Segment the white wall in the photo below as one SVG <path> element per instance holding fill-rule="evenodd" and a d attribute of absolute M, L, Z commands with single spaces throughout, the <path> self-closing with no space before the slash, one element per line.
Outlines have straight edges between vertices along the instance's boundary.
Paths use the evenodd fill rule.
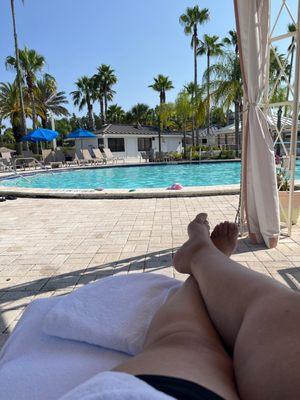
<path fill-rule="evenodd" d="M 75 146 L 76 150 L 85 149 L 98 148 L 98 139 L 96 138 L 86 138 L 84 139 L 76 139 L 75 142 Z"/>

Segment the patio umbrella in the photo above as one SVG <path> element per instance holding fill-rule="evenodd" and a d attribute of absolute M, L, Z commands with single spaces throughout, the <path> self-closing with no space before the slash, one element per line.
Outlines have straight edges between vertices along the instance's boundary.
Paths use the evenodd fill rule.
<path fill-rule="evenodd" d="M 81 140 L 81 149 L 82 147 L 82 139 L 90 138 L 94 138 L 98 137 L 94 134 L 88 131 L 84 130 L 80 128 L 75 131 L 71 133 L 69 133 L 66 137 L 67 141 L 68 140 L 70 139 Z"/>
<path fill-rule="evenodd" d="M 26 135 L 21 139 L 22 141 L 37 142 L 48 141 L 52 141 L 58 136 L 58 132 L 52 130 L 40 128 L 37 129 L 31 132 Z"/>

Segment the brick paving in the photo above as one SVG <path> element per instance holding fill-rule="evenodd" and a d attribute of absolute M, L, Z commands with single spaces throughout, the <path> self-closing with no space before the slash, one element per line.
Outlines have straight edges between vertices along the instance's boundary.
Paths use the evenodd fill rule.
<path fill-rule="evenodd" d="M 178 275 L 172 266 L 172 254 L 186 239 L 186 228 L 189 221 L 200 211 L 208 211 L 211 226 L 225 219 L 233 220 L 238 202 L 238 196 L 225 196 L 155 199 L 101 200 L 20 199 L 0 203 L 1 228 L 0 235 L 0 348 L 16 324 L 25 308 L 32 300 L 43 297 L 62 295 L 97 279 L 110 275 L 146 272 L 155 272 L 182 279 L 186 277 Z M 276 249 L 268 250 L 264 246 L 251 245 L 247 239 L 240 239 L 233 259 L 254 270 L 266 274 L 296 289 L 300 288 L 300 228 L 294 227 L 293 239 L 283 238 Z"/>

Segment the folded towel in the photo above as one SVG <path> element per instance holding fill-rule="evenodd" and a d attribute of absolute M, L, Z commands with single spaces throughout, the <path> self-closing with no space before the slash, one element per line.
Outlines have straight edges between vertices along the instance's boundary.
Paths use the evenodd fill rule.
<path fill-rule="evenodd" d="M 174 398 L 160 392 L 141 380 L 129 374 L 117 372 L 105 372 L 97 375 L 71 391 L 59 400 L 138 400 L 174 400 Z"/>
<path fill-rule="evenodd" d="M 80 341 L 123 352 L 132 355 L 139 353 L 142 349 L 146 333 L 153 316 L 166 299 L 170 291 L 179 287 L 181 282 L 163 275 L 142 273 L 105 278 L 81 288 L 62 298 L 46 315 L 43 326 L 44 333 L 62 338 Z"/>

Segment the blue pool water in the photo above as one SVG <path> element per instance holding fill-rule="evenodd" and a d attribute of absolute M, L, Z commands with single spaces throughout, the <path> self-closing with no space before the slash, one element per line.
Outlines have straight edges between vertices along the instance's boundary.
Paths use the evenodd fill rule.
<path fill-rule="evenodd" d="M 105 189 L 126 189 L 149 188 L 165 188 L 176 182 L 180 183 L 184 186 L 206 186 L 238 184 L 240 180 L 240 162 L 219 162 L 217 163 L 187 164 L 177 164 L 129 167 L 119 167 L 103 168 L 72 170 L 64 172 L 44 173 L 39 173 L 28 177 L 29 181 L 20 178 L 1 180 L 0 185 L 17 187 L 38 188 L 63 189 L 96 189 L 101 187 Z M 300 179 L 300 164 L 297 173 L 297 179 Z"/>

